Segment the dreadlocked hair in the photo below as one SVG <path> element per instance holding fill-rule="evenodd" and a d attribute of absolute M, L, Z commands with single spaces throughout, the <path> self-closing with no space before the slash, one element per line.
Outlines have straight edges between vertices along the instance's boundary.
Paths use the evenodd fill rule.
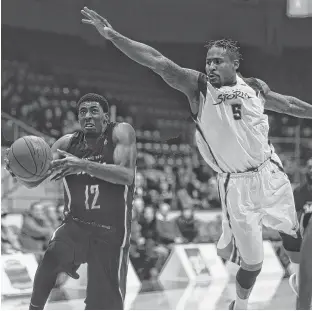
<path fill-rule="evenodd" d="M 213 47 L 219 47 L 224 49 L 232 56 L 237 60 L 243 60 L 242 55 L 240 52 L 240 48 L 238 42 L 231 39 L 222 39 L 220 40 L 212 40 L 208 42 L 205 46 L 208 50 L 212 48 Z"/>

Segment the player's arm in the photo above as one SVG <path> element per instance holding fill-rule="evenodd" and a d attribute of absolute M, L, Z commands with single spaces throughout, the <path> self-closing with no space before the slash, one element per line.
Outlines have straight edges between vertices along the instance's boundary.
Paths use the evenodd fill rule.
<path fill-rule="evenodd" d="M 312 291 L 312 250 L 312 217 L 311 217 L 305 232 L 301 248 L 301 258 L 300 267 L 299 274 L 300 272 L 299 281 L 299 296 L 297 302 L 297 310 L 310 310 Z"/>
<path fill-rule="evenodd" d="M 86 160 L 81 160 L 81 167 L 83 171 L 100 179 L 116 184 L 127 185 L 131 185 L 134 181 L 136 161 L 137 157 L 136 142 L 136 137 L 135 132 L 133 128 L 130 124 L 126 123 L 120 123 L 114 128 L 113 133 L 113 142 L 115 143 L 115 147 L 113 156 L 115 164 L 105 164 L 93 162 Z"/>
<path fill-rule="evenodd" d="M 99 33 L 108 40 L 109 40 L 121 51 L 131 59 L 144 66 L 149 68 L 162 77 L 164 81 L 172 87 L 184 93 L 188 97 L 191 107 L 192 113 L 197 115 L 199 101 L 197 101 L 199 72 L 194 70 L 181 67 L 163 55 L 155 49 L 147 45 L 130 39 L 122 35 L 113 29 L 111 25 L 107 21 L 107 20 L 92 10 L 90 10 L 86 7 L 80 12 L 89 19 L 82 19 L 84 23 L 94 25 Z"/>
<path fill-rule="evenodd" d="M 60 154 L 56 151 L 59 149 L 60 150 L 67 150 L 70 140 L 73 134 L 69 134 L 65 135 L 59 139 L 52 145 L 51 149 L 53 156 L 53 160 L 58 159 L 59 155 Z M 43 176 L 40 180 L 32 182 L 33 181 L 27 181 L 20 179 L 17 180 L 26 187 L 29 188 L 34 188 L 41 184 L 41 183 L 53 173 L 49 169 L 45 176 Z"/>
<path fill-rule="evenodd" d="M 312 105 L 301 100 L 295 97 L 280 94 L 272 91 L 269 87 L 263 80 L 257 79 L 261 85 L 264 92 L 264 96 L 266 101 L 265 105 L 265 109 L 277 112 L 282 113 L 301 118 L 312 118 Z"/>

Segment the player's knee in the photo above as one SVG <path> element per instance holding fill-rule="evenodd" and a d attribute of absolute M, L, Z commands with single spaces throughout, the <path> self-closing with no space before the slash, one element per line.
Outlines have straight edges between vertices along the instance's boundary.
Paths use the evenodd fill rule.
<path fill-rule="evenodd" d="M 254 284 L 258 275 L 260 274 L 262 267 L 259 267 L 257 270 L 253 271 L 245 270 L 244 268 L 240 268 L 237 273 L 236 278 L 237 281 L 242 288 L 247 289 L 251 288 Z"/>
<path fill-rule="evenodd" d="M 286 251 L 295 252 L 300 252 L 302 242 L 302 238 L 299 232 L 297 233 L 297 237 L 294 237 L 290 235 L 286 234 L 282 232 L 279 232 L 282 239 L 283 245 Z"/>

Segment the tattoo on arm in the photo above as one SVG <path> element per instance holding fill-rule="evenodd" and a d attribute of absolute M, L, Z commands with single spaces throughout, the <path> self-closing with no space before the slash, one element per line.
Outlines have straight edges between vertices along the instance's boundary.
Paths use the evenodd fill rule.
<path fill-rule="evenodd" d="M 158 70 L 154 70 L 161 75 L 165 82 L 166 82 L 172 87 L 185 93 L 188 97 L 194 95 L 198 87 L 198 82 L 197 84 L 198 78 L 200 73 L 194 70 L 181 67 L 170 60 L 164 57 L 163 61 L 163 65 Z"/>
<path fill-rule="evenodd" d="M 284 95 L 271 91 L 267 84 L 261 80 L 257 79 L 261 85 L 264 91 L 266 103 L 265 104 L 265 109 L 277 112 L 282 113 L 301 118 L 312 118 L 312 105 L 309 104 L 295 97 Z"/>

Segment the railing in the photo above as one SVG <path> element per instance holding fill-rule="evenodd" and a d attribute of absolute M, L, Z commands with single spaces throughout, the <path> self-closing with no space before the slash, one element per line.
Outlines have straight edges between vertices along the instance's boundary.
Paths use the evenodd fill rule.
<path fill-rule="evenodd" d="M 51 146 L 55 141 L 55 139 L 51 137 L 40 132 L 32 127 L 21 121 L 4 112 L 1 112 L 2 130 L 4 137 L 7 141 L 12 142 L 23 136 L 28 135 L 33 135 L 38 136 L 42 138 Z M 10 126 L 12 126 L 11 130 L 9 130 Z M 4 127 L 6 127 L 5 131 Z"/>

